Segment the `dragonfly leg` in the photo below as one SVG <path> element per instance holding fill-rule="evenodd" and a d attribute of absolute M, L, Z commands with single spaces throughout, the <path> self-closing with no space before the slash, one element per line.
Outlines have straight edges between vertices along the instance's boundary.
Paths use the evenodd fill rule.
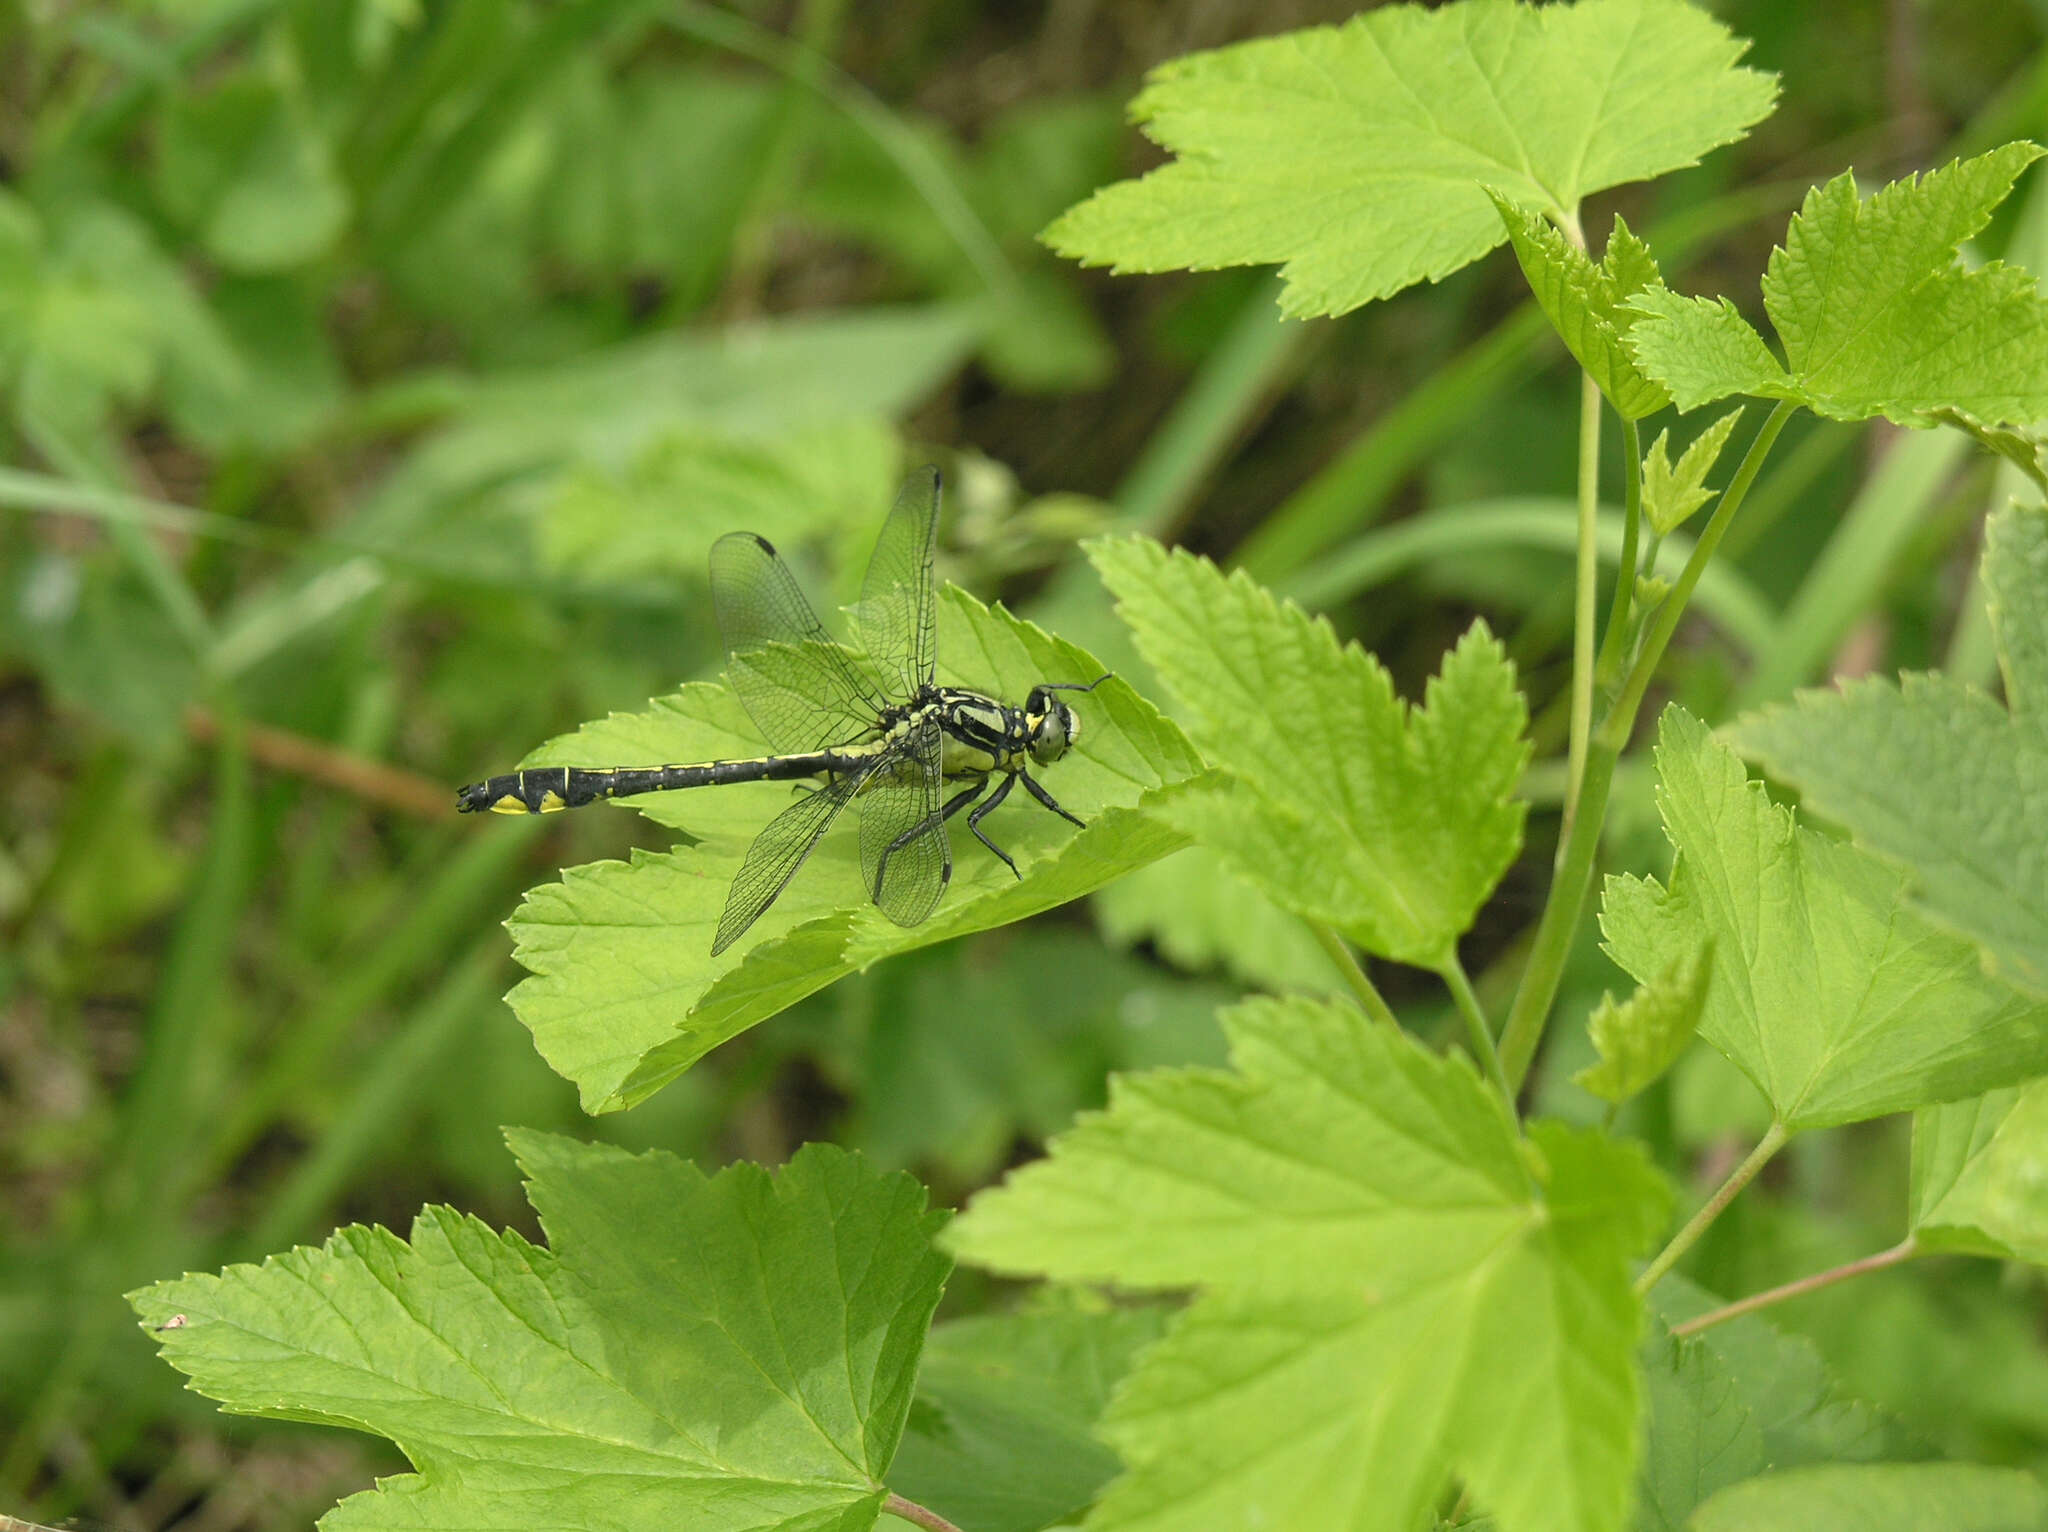
<path fill-rule="evenodd" d="M 914 825 L 895 838 L 882 852 L 877 862 L 873 896 L 879 902 L 889 860 L 893 854 L 930 830 L 930 821 L 926 820 Z M 939 817 L 941 825 L 952 817 L 986 789 L 987 778 L 983 777 L 948 801 L 944 806 Z M 951 869 L 950 846 L 946 850 L 944 881 L 949 882 Z"/>
<path fill-rule="evenodd" d="M 1085 822 L 1067 810 L 1025 770 L 1020 770 L 1015 774 L 1022 779 L 1026 788 L 1041 805 L 1077 826 L 1086 827 Z"/>
<path fill-rule="evenodd" d="M 980 829 L 980 820 L 1002 803 L 1016 780 L 1015 775 L 1006 775 L 988 798 L 977 806 L 968 816 L 969 828 L 977 839 L 1003 862 L 1021 881 L 1021 873 L 1011 857 Z"/>

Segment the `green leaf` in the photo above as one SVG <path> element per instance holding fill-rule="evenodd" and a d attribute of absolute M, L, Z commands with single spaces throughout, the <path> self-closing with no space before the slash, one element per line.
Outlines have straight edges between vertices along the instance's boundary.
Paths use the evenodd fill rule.
<path fill-rule="evenodd" d="M 2032 481 L 2037 491 L 2048 496 L 2048 437 L 2037 427 L 1992 426 L 1963 411 L 1946 406 L 1927 411 L 1931 420 L 1963 430 L 1987 450 L 2005 459 Z"/>
<path fill-rule="evenodd" d="M 1588 1025 L 1601 1062 L 1579 1071 L 1573 1078 L 1581 1087 L 1604 1100 L 1619 1103 L 1637 1094 L 1663 1075 L 1690 1043 L 1697 1028 L 1712 975 L 1712 941 L 1694 953 L 1678 958 L 1620 1006 L 1604 994 Z"/>
<path fill-rule="evenodd" d="M 1849 172 L 1810 192 L 1769 263 L 1763 286 L 1765 306 L 1784 347 L 1787 365 L 1781 370 L 1732 307 L 1651 290 L 1631 301 L 1648 316 L 1629 335 L 1644 372 L 1667 385 L 1681 410 L 1736 392 L 1793 400 L 1825 416 L 1853 420 L 1879 415 L 1907 425 L 1929 425 L 1950 409 L 1992 425 L 2029 422 L 2048 415 L 2048 304 L 2028 271 L 1995 263 L 1971 272 L 1956 263 L 1961 245 L 1981 229 L 2022 170 L 2048 150 L 2021 141 L 1888 186 L 1863 201 Z"/>
<path fill-rule="evenodd" d="M 939 1222 L 911 1177 L 879 1174 L 835 1148 L 807 1145 L 780 1173 L 741 1163 L 710 1177 L 661 1150 L 639 1155 L 518 1130 L 510 1136 L 549 1242 L 544 1249 L 441 1207 L 423 1211 L 408 1243 L 382 1228 L 347 1227 L 322 1246 L 144 1288 L 130 1297 L 170 1362 L 233 1412 L 343 1426 L 390 1437 L 417 1471 L 384 1481 L 323 1518 L 324 1528 L 601 1526 L 658 1529 L 865 1529 L 886 1497 L 881 1483 L 903 1431 L 921 1346 L 949 1267 L 928 1243 Z"/>
<path fill-rule="evenodd" d="M 1588 194 L 1688 165 L 1767 115 L 1775 99 L 1775 77 L 1736 67 L 1744 46 L 1704 12 L 1669 0 L 1587 0 L 1566 9 L 1474 1 L 1439 8 L 1381 7 L 1340 26 L 1308 29 L 1177 59 L 1153 71 L 1131 117 L 1176 159 L 1145 177 L 1109 186 L 1053 223 L 1043 237 L 1059 253 L 1126 272 L 1284 262 L 1282 310 L 1296 317 L 1339 314 L 1423 280 L 1440 280 L 1500 243 L 1503 232 L 1485 188 L 1544 214 L 1569 215 Z"/>
<path fill-rule="evenodd" d="M 1227 1524 L 1407 1529 L 1454 1470 L 1508 1529 L 1618 1528 L 1625 1512 L 1638 1420 L 1632 1353 L 1639 1319 L 1625 1263 L 1660 1228 L 1669 1206 L 1661 1180 L 1634 1148 L 1546 1123 L 1524 1142 L 1504 1107 L 1461 1056 L 1440 1057 L 1343 1005 L 1299 999 L 1250 1001 L 1225 1014 L 1234 1070 L 1176 1070 L 1116 1079 L 1109 1108 L 1053 1143 L 1051 1155 L 977 1198 L 946 1237 L 960 1256 L 1001 1271 L 1204 1292 L 1120 1389 L 1101 1428 L 1130 1470 L 1101 1499 L 1090 1526 L 1193 1530 Z"/>
<path fill-rule="evenodd" d="M 1888 1463 L 1849 1465 L 1815 1465 L 1761 1476 L 1723 1490 L 1701 1507 L 1689 1524 L 1692 1532 L 1782 1532 L 1787 1527 L 1854 1528 L 1861 1532 L 2041 1532 L 2048 1524 L 2048 1492 L 2025 1471 L 1958 1463 Z"/>
<path fill-rule="evenodd" d="M 975 1532 L 1032 1532 L 1076 1517 L 1120 1468 L 1116 1456 L 1092 1434 L 1112 1390 L 1144 1348 L 1156 1341 L 1166 1326 L 1167 1311 L 1156 1307 L 1089 1309 L 1070 1299 L 1067 1306 L 1042 1311 L 955 1321 L 935 1328 L 925 1348 L 909 1426 L 888 1477 L 891 1489 Z"/>
<path fill-rule="evenodd" d="M 588 460 L 571 466 L 548 501 L 539 530 L 539 552 L 544 565 L 597 581 L 653 574 L 703 580 L 711 544 L 724 532 L 743 527 L 787 548 L 857 527 L 871 533 L 875 506 L 888 504 L 901 473 L 901 450 L 893 430 L 880 418 L 855 417 L 762 437 L 683 427 L 649 442 L 623 469 Z"/>
<path fill-rule="evenodd" d="M 1477 623 L 1447 660 L 1418 710 L 1397 697 L 1385 669 L 1355 644 L 1340 644 L 1329 624 L 1277 599 L 1240 572 L 1227 577 L 1206 561 L 1139 538 L 1093 542 L 1088 548 L 1143 656 L 1182 702 L 1181 715 L 1206 758 L 1236 774 L 1238 783 L 1191 790 L 1160 811 L 1189 837 L 1210 846 L 1282 906 L 1339 928 L 1372 953 L 1436 969 L 1448 965 L 1458 938 L 1519 851 L 1525 806 L 1511 799 L 1527 756 L 1526 705 L 1499 644 Z"/>
<path fill-rule="evenodd" d="M 1642 369 L 1668 389 L 1677 408 L 1685 413 L 1732 394 L 1782 397 L 1786 389 L 1785 374 L 1763 340 L 1727 299 L 1690 298 L 1662 289 L 1652 289 L 1631 297 L 1629 305 L 1643 316 L 1629 331 L 1629 345 Z"/>
<path fill-rule="evenodd" d="M 1710 473 L 1743 411 L 1739 409 L 1728 412 L 1703 431 L 1686 449 L 1675 468 L 1669 463 L 1666 447 L 1668 432 L 1660 430 L 1643 463 L 1642 503 L 1644 515 L 1657 535 L 1664 538 L 1715 497 L 1716 492 L 1705 488 L 1706 475 Z"/>
<path fill-rule="evenodd" d="M 1224 1049 L 1213 1011 L 1230 993 L 1222 987 L 1171 982 L 1153 966 L 1110 950 L 1083 929 L 1025 926 L 995 944 L 953 943 L 909 963 L 885 965 L 867 978 L 872 991 L 853 1003 L 865 1014 L 849 1063 L 856 1108 L 841 1141 L 887 1166 L 936 1161 L 958 1185 L 982 1184 L 1013 1160 L 1019 1139 L 1042 1140 L 1067 1127 L 1079 1110 L 1099 1105 L 1107 1072 L 1142 1064 L 1221 1062 Z"/>
<path fill-rule="evenodd" d="M 1692 1337 L 1673 1337 L 1666 1328 L 1721 1306 L 1721 1300 L 1677 1273 L 1663 1279 L 1648 1300 L 1661 1323 L 1642 1348 L 1648 1421 L 1635 1524 L 1639 1532 L 1678 1532 L 1698 1504 L 1719 1489 L 1767 1470 L 1812 1462 L 1868 1459 L 1901 1449 L 1900 1433 L 1868 1404 L 1847 1396 L 1810 1339 L 1781 1332 L 1763 1315 L 1748 1315 L 1716 1324 Z"/>
<path fill-rule="evenodd" d="M 1801 789 L 1808 806 L 1847 826 L 1860 843 L 1906 865 L 1915 897 L 1929 914 L 1985 945 L 1999 974 L 2038 993 L 2048 994 L 2048 814 L 2039 810 L 2048 800 L 2048 513 L 2009 506 L 1989 519 L 1982 568 L 2010 712 L 1978 690 L 1938 674 L 1854 681 L 1833 692 L 1801 692 L 1792 703 L 1743 718 L 1729 731 L 1740 748 Z"/>
<path fill-rule="evenodd" d="M 1663 284 L 1653 256 L 1617 214 L 1604 257 L 1597 264 L 1540 216 L 1489 191 L 1509 234 L 1510 240 L 1534 296 L 1571 353 L 1622 417 L 1638 420 L 1670 404 L 1669 391 L 1643 376 L 1625 342 L 1626 333 L 1641 315 L 1624 302 L 1639 291 Z"/>
<path fill-rule="evenodd" d="M 1343 992 L 1347 981 L 1298 917 L 1280 908 L 1207 846 L 1192 845 L 1115 882 L 1094 896 L 1098 923 L 1110 942 L 1125 946 L 1148 940 L 1162 958 L 1183 969 L 1198 973 L 1219 967 L 1245 986 L 1273 991 L 1301 989 L 1328 994 Z"/>
<path fill-rule="evenodd" d="M 1930 1249 L 1956 1249 L 1999 1258 L 2019 1258 L 2048 1266 L 2048 1081 L 2036 1081 L 2024 1087 L 1993 1092 L 1975 1100 L 1924 1109 L 1915 1117 L 1909 1211 L 1916 1243 Z"/>
<path fill-rule="evenodd" d="M 613 1110 L 642 1100 L 719 1044 L 848 973 L 891 955 L 1023 918 L 1071 900 L 1185 843 L 1180 835 L 1140 809 L 1202 766 L 1180 731 L 1120 682 L 1111 681 L 1075 703 L 1084 725 L 1076 748 L 1044 774 L 1047 788 L 1089 826 L 1078 831 L 1021 795 L 982 825 L 1018 862 L 1021 883 L 955 821 L 953 882 L 935 915 L 915 928 L 896 927 L 863 899 L 854 808 L 741 943 L 714 959 L 708 948 L 730 884 L 754 835 L 789 801 L 786 785 L 754 784 L 628 800 L 630 808 L 699 839 L 686 849 L 569 869 L 560 882 L 532 890 L 511 922 L 518 960 L 533 972 L 508 997 L 553 1068 L 577 1084 L 587 1111 Z M 628 764 L 748 757 L 765 749 L 735 697 L 723 686 L 694 684 L 639 715 L 617 715 L 547 745 L 525 764 Z M 939 603 L 939 678 L 1019 701 L 1040 680 L 1091 680 L 1101 672 L 1092 656 L 951 588 Z"/>
<path fill-rule="evenodd" d="M 350 218 L 350 198 L 327 146 L 307 120 L 304 110 L 268 81 L 244 73 L 203 94 L 171 92 L 160 138 L 157 187 L 166 208 L 196 229 L 208 252 L 225 266 L 243 272 L 266 272 L 300 264 L 325 252 Z"/>
<path fill-rule="evenodd" d="M 1610 955 L 1641 982 L 1712 942 L 1714 975 L 1700 1023 L 1700 1033 L 1751 1077 L 1786 1127 L 1796 1130 L 1841 1123 L 1970 1095 L 2048 1070 L 2048 1009 L 1984 974 L 1975 947 L 1914 914 L 1899 875 L 1872 857 L 1804 828 L 1745 776 L 1739 759 L 1675 705 L 1665 711 L 1656 752 L 1659 808 L 1677 856 L 1667 885 L 1630 876 L 1608 879 L 1601 922 Z"/>

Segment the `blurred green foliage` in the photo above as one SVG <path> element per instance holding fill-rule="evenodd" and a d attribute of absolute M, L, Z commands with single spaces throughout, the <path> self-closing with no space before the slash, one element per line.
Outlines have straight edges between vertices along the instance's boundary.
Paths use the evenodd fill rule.
<path fill-rule="evenodd" d="M 0 5 L 0 750 L 0 1511 L 125 1525 L 295 1526 L 397 1459 L 284 1428 L 228 1427 L 157 1362 L 118 1299 L 123 1289 L 451 1200 L 497 1223 L 526 1219 L 497 1130 L 506 1122 L 670 1147 L 709 1166 L 831 1136 L 958 1199 L 1101 1098 L 1109 1069 L 1220 1058 L 1214 1004 L 1237 984 L 1329 986 L 1320 949 L 1218 868 L 1176 861 L 1110 892 L 1099 929 L 1074 911 L 897 959 L 738 1039 L 632 1113 L 586 1120 L 499 998 L 515 977 L 500 920 L 554 868 L 666 840 L 627 813 L 476 827 L 433 810 L 446 787 L 517 760 L 541 740 L 715 670 L 701 554 L 727 528 L 765 531 L 843 598 L 903 459 L 952 465 L 943 572 L 1106 652 L 1103 595 L 1074 571 L 1076 538 L 1106 526 L 1172 536 L 1306 594 L 1376 651 L 1411 698 L 1476 610 L 1504 635 L 1539 712 L 1531 843 L 1465 956 L 1511 973 L 1550 865 L 1563 715 L 1576 380 L 1544 340 L 1507 257 L 1332 322 L 1282 324 L 1267 279 L 1244 272 L 1121 283 L 1056 262 L 1032 236 L 1098 186 L 1145 165 L 1121 109 L 1143 69 L 1173 54 L 1348 13 L 1342 4 L 891 5 L 479 0 L 106 0 L 69 9 Z M 1728 582 L 1671 663 L 1671 691 L 1712 720 L 1850 662 L 1991 675 L 1991 650 L 1969 616 L 1974 524 L 1998 483 L 1947 440 L 1815 422 L 1793 428 L 1725 546 Z M 1752 0 L 1716 8 L 1786 80 L 1780 112 L 1737 151 L 1612 200 L 1676 279 L 1752 273 L 1804 188 L 1853 162 L 1871 181 L 2048 128 L 2047 22 L 2028 4 L 1783 6 Z M 1933 1443 L 1985 1460 L 2048 1466 L 2040 1279 L 1931 1264 L 1786 1310 L 1851 1385 Z M 1894 1122 L 1804 1140 L 1775 1188 L 1715 1227 L 1695 1277 L 1745 1291 L 1869 1251 L 1903 1204 Z M 1754 1133 L 1756 1102 L 1716 1055 L 1695 1049 L 1625 1119 L 1675 1166 Z M 2048 199 L 2037 172 L 1980 243 L 2048 270 Z M 1582 1028 L 1561 1026 L 1538 1083 L 1546 1111 L 1598 1120 L 1569 1074 L 1592 1060 Z M 1615 861 L 1658 865 L 1647 774 L 1617 784 Z M 1561 1005 L 1581 1017 L 1618 979 L 1587 938 Z M 947 1302 L 970 1315 L 996 1296 L 962 1272 Z"/>

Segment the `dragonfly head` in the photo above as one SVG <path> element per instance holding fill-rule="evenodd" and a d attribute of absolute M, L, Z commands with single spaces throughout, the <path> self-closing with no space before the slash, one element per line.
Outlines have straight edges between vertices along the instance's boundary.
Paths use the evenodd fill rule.
<path fill-rule="evenodd" d="M 1081 722 L 1071 709 L 1043 686 L 1033 688 L 1028 697 L 1025 708 L 1029 752 L 1037 764 L 1048 765 L 1059 760 L 1077 740 Z"/>
<path fill-rule="evenodd" d="M 1111 677 L 1105 674 L 1094 682 L 1083 685 L 1075 683 L 1045 683 L 1034 687 L 1027 697 L 1025 711 L 1029 740 L 1028 749 L 1036 764 L 1048 765 L 1060 759 L 1078 740 L 1081 720 L 1055 693 L 1062 691 L 1091 691 Z"/>

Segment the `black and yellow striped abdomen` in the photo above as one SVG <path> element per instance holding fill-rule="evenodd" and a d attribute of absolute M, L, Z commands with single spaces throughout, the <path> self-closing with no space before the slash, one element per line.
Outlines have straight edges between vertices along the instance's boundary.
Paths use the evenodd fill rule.
<path fill-rule="evenodd" d="M 866 762 L 867 752 L 839 750 L 693 764 L 611 768 L 546 767 L 496 776 L 458 789 L 458 812 L 544 813 L 583 806 L 603 799 L 713 785 L 832 777 L 857 769 Z"/>

